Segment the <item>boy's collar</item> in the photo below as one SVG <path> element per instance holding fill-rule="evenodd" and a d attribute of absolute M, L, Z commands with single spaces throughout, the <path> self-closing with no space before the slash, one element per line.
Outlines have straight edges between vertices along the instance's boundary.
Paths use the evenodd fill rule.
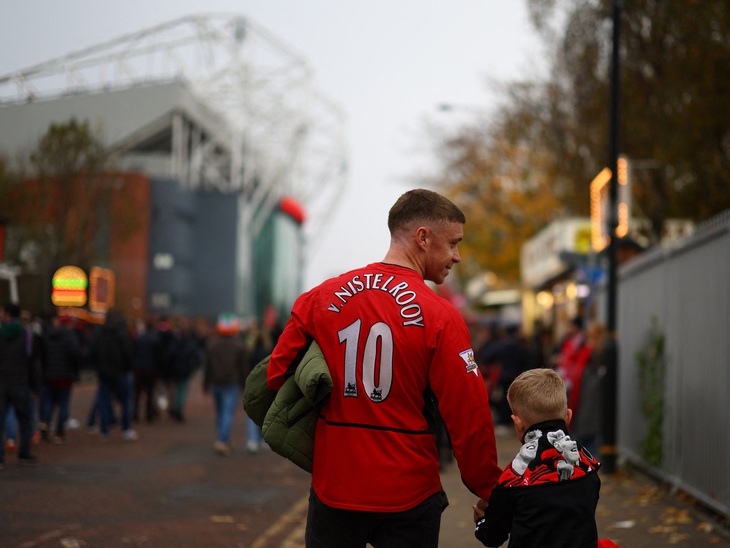
<path fill-rule="evenodd" d="M 525 438 L 529 432 L 536 430 L 547 431 L 552 431 L 560 429 L 567 433 L 568 431 L 568 427 L 566 421 L 563 419 L 551 419 L 534 424 L 526 429 L 525 433 L 522 438 L 521 442 L 524 443 L 525 442 Z"/>

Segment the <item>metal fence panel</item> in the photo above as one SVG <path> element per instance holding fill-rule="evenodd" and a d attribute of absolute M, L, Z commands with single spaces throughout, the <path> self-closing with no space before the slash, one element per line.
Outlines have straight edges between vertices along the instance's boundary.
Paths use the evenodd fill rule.
<path fill-rule="evenodd" d="M 730 321 L 730 212 L 726 212 L 700 227 L 680 245 L 655 249 L 621 268 L 619 275 L 618 300 L 619 383 L 618 388 L 618 441 L 622 457 L 649 467 L 663 479 L 690 493 L 725 516 L 730 516 L 730 404 L 730 342 L 728 332 Z M 646 351 L 653 320 L 666 338 L 664 350 L 662 463 L 652 467 L 643 456 L 641 444 L 647 434 L 648 421 L 642 412 L 642 395 L 639 386 L 638 352 Z"/>

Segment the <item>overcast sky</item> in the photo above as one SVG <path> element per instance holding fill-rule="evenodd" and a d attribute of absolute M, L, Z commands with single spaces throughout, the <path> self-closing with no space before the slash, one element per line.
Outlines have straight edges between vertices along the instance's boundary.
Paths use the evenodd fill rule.
<path fill-rule="evenodd" d="M 490 110 L 497 99 L 489 83 L 513 80 L 535 72 L 544 64 L 542 53 L 528 23 L 525 0 L 205 0 L 129 0 L 113 2 L 102 0 L 0 0 L 0 75 L 186 15 L 226 13 L 247 16 L 299 52 L 313 69 L 317 87 L 345 110 L 349 153 L 347 190 L 320 242 L 311 242 L 312 253 L 305 276 L 305 290 L 331 275 L 383 258 L 389 241 L 386 223 L 388 209 L 401 193 L 413 187 L 413 177 L 430 166 L 424 148 L 423 123 L 426 118 L 465 116 L 467 108 Z M 442 102 L 466 107 L 450 114 L 436 110 Z"/>

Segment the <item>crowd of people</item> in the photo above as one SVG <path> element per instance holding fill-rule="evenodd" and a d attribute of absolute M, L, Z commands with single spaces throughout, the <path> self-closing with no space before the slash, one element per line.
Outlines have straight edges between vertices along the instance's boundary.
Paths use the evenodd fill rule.
<path fill-rule="evenodd" d="M 217 416 L 217 436 L 213 448 L 218 454 L 227 455 L 230 451 L 231 429 L 247 374 L 260 359 L 271 352 L 279 332 L 275 322 L 250 322 L 245 325 L 222 314 L 212 330 L 207 322 L 183 317 L 160 317 L 152 319 L 126 319 L 116 307 L 109 310 L 102 325 L 87 324 L 62 313 L 43 319 L 32 318 L 15 304 L 5 304 L 0 319 L 0 470 L 4 467 L 7 454 L 17 453 L 19 465 L 34 466 L 39 462 L 32 448 L 39 443 L 66 444 L 68 426 L 85 428 L 105 441 L 117 430 L 123 441 L 135 441 L 138 436 L 133 424 L 140 421 L 152 423 L 164 417 L 179 423 L 185 423 L 185 409 L 190 383 L 198 374 L 205 391 L 211 393 Z M 69 416 L 74 386 L 82 381 L 96 383 L 96 391 L 83 423 Z M 250 423 L 247 430 L 247 449 L 255 453 L 262 443 L 260 428 Z M 235 349 L 236 356 L 231 360 L 226 346 L 230 343 Z"/>
<path fill-rule="evenodd" d="M 596 321 L 585 322 L 582 316 L 574 316 L 566 322 L 563 335 L 555 340 L 553 329 L 537 325 L 531 337 L 525 337 L 517 324 L 490 322 L 485 322 L 475 331 L 476 359 L 486 384 L 495 420 L 495 432 L 500 436 L 510 436 L 512 431 L 511 409 L 506 396 L 512 382 L 524 371 L 541 368 L 554 369 L 565 382 L 569 408 L 574 412 L 571 427 L 572 435 L 594 454 L 598 454 L 601 433 L 602 379 L 605 374 L 604 349 L 606 330 L 604 323 Z"/>

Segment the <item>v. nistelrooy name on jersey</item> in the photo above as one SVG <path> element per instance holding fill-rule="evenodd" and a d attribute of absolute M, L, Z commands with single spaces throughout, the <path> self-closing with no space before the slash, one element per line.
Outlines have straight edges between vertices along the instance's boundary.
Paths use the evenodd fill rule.
<path fill-rule="evenodd" d="M 401 317 L 405 319 L 402 326 L 416 326 L 423 327 L 423 317 L 420 306 L 416 301 L 417 295 L 415 291 L 410 289 L 407 282 L 399 282 L 391 288 L 389 286 L 396 277 L 392 275 L 381 284 L 382 274 L 365 273 L 361 276 L 356 275 L 344 285 L 340 287 L 340 291 L 335 291 L 334 296 L 339 299 L 341 303 L 333 302 L 327 309 L 338 314 L 351 297 L 358 293 L 368 290 L 378 290 L 386 292 L 392 296 L 397 304 L 401 307 L 400 312 Z"/>

